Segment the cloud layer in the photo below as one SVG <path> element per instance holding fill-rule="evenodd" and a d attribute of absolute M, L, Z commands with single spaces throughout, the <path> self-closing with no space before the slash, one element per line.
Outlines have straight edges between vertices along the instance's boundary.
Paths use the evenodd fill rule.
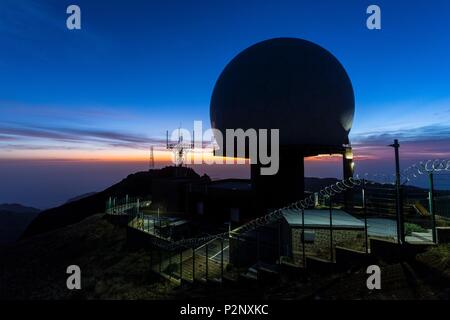
<path fill-rule="evenodd" d="M 0 126 L 0 149 L 7 149 L 12 151 L 16 149 L 24 150 L 28 148 L 31 150 L 37 148 L 42 149 L 81 148 L 85 147 L 96 148 L 117 148 L 148 149 L 149 144 L 156 145 L 161 145 L 164 141 L 160 139 L 148 137 L 144 135 L 139 135 L 123 132 L 89 128 L 59 128 L 47 127 L 25 126 Z"/>

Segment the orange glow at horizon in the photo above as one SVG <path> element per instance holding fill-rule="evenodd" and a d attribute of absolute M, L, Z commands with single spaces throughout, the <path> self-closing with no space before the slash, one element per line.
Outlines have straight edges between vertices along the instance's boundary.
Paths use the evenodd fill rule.
<path fill-rule="evenodd" d="M 16 150 L 12 152 L 5 152 L 0 156 L 0 160 L 61 160 L 87 162 L 149 162 L 149 150 L 115 149 L 110 149 L 106 150 L 100 149 L 85 150 L 77 149 L 68 149 L 66 150 Z M 203 162 L 220 164 L 225 162 L 234 161 L 240 163 L 250 163 L 250 159 L 237 158 L 214 156 L 211 149 L 198 149 L 186 153 L 186 164 L 193 163 L 193 157 L 201 157 Z M 161 163 L 173 163 L 174 153 L 168 150 L 154 150 L 154 160 L 156 164 Z M 313 156 L 305 158 L 305 162 L 333 162 L 342 161 L 342 155 L 337 154 Z M 354 160 L 368 160 L 376 158 L 370 155 L 354 155 Z"/>
<path fill-rule="evenodd" d="M 44 161 L 61 160 L 87 162 L 143 162 L 148 163 L 150 157 L 149 150 L 133 150 L 125 149 L 97 150 L 17 150 L 13 152 L 5 153 L 0 156 L 0 160 L 29 160 Z M 236 161 L 238 160 L 248 162 L 248 159 L 214 156 L 211 150 L 198 149 L 187 153 L 185 157 L 187 164 L 191 163 L 194 156 L 193 154 L 206 162 L 210 162 L 221 163 L 232 160 Z M 155 163 L 169 163 L 174 162 L 174 152 L 167 150 L 154 150 L 154 159 Z"/>

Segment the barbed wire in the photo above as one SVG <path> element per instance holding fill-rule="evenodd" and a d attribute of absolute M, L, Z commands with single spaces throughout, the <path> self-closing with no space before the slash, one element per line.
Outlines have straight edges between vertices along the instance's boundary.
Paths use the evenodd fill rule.
<path fill-rule="evenodd" d="M 401 178 L 404 184 L 410 181 L 419 177 L 419 176 L 429 174 L 434 172 L 438 173 L 444 171 L 450 171 L 450 160 L 444 159 L 445 160 L 438 159 L 432 160 L 422 161 L 418 163 L 412 165 L 407 168 L 401 172 Z"/>
<path fill-rule="evenodd" d="M 356 178 L 360 180 L 364 180 L 367 185 L 373 185 L 377 184 L 386 185 L 391 185 L 395 184 L 395 174 L 388 175 L 383 173 L 370 174 L 366 173 L 361 176 L 358 174 L 356 174 Z"/>
<path fill-rule="evenodd" d="M 400 179 L 403 184 L 415 179 L 422 175 L 433 173 L 438 173 L 444 171 L 450 172 L 450 159 L 435 159 L 431 160 L 421 161 L 410 166 L 400 172 Z M 395 185 L 396 177 L 394 173 L 390 175 L 377 173 L 370 176 L 367 172 L 363 176 L 355 175 L 359 179 L 364 179 L 367 184 L 390 184 Z"/>

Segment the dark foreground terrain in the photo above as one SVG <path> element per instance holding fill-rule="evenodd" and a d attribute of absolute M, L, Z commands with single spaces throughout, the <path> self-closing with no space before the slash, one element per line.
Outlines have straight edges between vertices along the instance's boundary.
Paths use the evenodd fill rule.
<path fill-rule="evenodd" d="M 204 285 L 188 286 L 182 288 L 151 273 L 149 256 L 144 250 L 132 251 L 126 247 L 126 229 L 110 224 L 100 213 L 87 218 L 80 222 L 66 227 L 23 240 L 0 250 L 1 281 L 0 299 L 179 299 L 183 298 L 206 299 L 294 299 L 449 299 L 450 261 L 450 248 L 446 246 L 435 247 L 407 262 L 390 263 L 379 261 L 382 271 L 382 289 L 373 291 L 367 289 L 365 267 L 329 274 L 317 274 L 311 271 L 307 274 L 290 277 L 285 276 L 270 284 L 262 285 L 238 283 L 229 286 L 209 288 Z M 73 264 L 79 265 L 82 272 L 82 290 L 72 291 L 66 289 L 66 267 Z"/>
<path fill-rule="evenodd" d="M 104 220 L 101 215 L 94 215 L 76 224 L 23 240 L 0 251 L 1 278 L 0 299 L 134 299 L 146 299 L 169 298 L 173 289 L 170 283 L 160 280 L 149 271 L 149 257 L 143 252 L 131 252 L 127 250 L 125 241 L 126 233 L 124 228 L 119 228 Z M 70 265 L 77 265 L 81 267 L 82 283 L 82 290 L 69 291 L 66 287 L 66 268 Z"/>

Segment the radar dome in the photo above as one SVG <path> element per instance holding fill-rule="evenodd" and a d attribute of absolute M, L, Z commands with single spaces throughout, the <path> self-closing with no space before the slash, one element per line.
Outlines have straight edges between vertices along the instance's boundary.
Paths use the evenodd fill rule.
<path fill-rule="evenodd" d="M 352 125 L 354 113 L 354 95 L 351 82 L 344 68 L 332 54 L 323 48 L 309 41 L 293 38 L 275 38 L 258 43 L 246 49 L 236 56 L 224 69 L 214 87 L 210 105 L 210 114 L 212 127 L 221 131 L 225 135 L 225 129 L 280 129 L 280 146 L 341 146 L 349 143 L 348 135 Z"/>

